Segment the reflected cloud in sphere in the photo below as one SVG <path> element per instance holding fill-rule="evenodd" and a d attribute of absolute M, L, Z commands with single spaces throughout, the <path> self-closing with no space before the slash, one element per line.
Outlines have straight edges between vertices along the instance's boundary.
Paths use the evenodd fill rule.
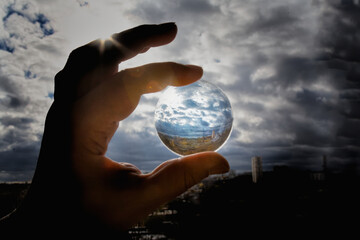
<path fill-rule="evenodd" d="M 221 89 L 210 83 L 204 80 L 200 80 L 190 85 L 182 87 L 168 87 L 161 96 L 157 104 L 155 111 L 155 126 L 161 140 L 170 150 L 179 155 L 187 155 L 204 151 L 216 151 L 222 147 L 230 135 L 232 127 L 233 119 L 232 111 L 230 103 L 227 97 Z"/>

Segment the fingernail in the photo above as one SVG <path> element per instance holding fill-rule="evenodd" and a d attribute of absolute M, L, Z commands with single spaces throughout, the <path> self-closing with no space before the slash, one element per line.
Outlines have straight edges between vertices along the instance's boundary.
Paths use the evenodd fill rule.
<path fill-rule="evenodd" d="M 176 23 L 174 22 L 170 22 L 166 23 L 159 24 L 159 26 L 161 26 L 164 30 L 168 30 L 173 28 L 176 27 Z"/>
<path fill-rule="evenodd" d="M 218 154 L 217 153 L 214 157 L 216 160 L 216 164 L 210 169 L 209 173 L 212 174 L 220 174 L 228 172 L 230 169 L 229 163 L 228 162 L 225 158 Z"/>
<path fill-rule="evenodd" d="M 202 71 L 203 70 L 202 67 L 195 65 L 189 65 L 191 64 L 187 65 L 186 66 L 195 70 L 199 70 L 197 71 L 201 70 Z"/>
<path fill-rule="evenodd" d="M 210 174 L 220 174 L 227 173 L 230 169 L 229 165 L 223 164 L 222 165 L 214 167 L 214 168 L 209 171 Z"/>
<path fill-rule="evenodd" d="M 203 72 L 203 68 L 199 66 L 195 65 L 186 65 L 187 67 L 192 69 L 200 73 L 200 71 L 202 75 Z"/>
<path fill-rule="evenodd" d="M 195 65 L 187 65 L 185 66 L 191 69 L 196 72 L 197 72 L 197 73 L 199 76 L 199 78 L 202 77 L 203 73 L 203 68 L 199 66 Z"/>

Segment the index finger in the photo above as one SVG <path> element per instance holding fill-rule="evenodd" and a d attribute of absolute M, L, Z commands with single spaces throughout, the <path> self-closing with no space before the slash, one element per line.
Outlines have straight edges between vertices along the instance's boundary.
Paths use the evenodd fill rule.
<path fill-rule="evenodd" d="M 57 74 L 55 78 L 55 99 L 69 99 L 71 100 L 76 98 L 80 80 L 85 74 L 90 72 L 100 66 L 103 74 L 106 72 L 110 73 L 111 75 L 117 72 L 119 63 L 135 56 L 140 53 L 146 52 L 151 47 L 157 47 L 171 42 L 176 37 L 177 29 L 175 23 L 163 23 L 165 24 L 153 25 L 143 25 L 118 33 L 112 35 L 112 37 L 106 40 L 96 40 L 78 48 L 72 51 L 65 65 L 64 69 Z M 103 78 L 99 78 L 85 88 L 87 91 L 81 91 L 86 92 L 94 86 L 95 86 L 104 79 Z"/>
<path fill-rule="evenodd" d="M 161 46 L 169 43 L 175 38 L 177 31 L 177 27 L 175 23 L 169 22 L 171 23 L 167 23 L 156 25 L 141 25 L 131 29 L 118 33 L 112 35 L 110 39 L 105 46 L 104 57 L 106 61 L 119 64 L 119 63 L 135 56 L 140 53 L 146 52 L 149 48 L 154 47 Z"/>

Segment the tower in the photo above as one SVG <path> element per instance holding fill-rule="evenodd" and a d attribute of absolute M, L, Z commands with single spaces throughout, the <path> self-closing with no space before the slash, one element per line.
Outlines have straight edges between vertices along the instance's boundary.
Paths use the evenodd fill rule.
<path fill-rule="evenodd" d="M 326 173 L 327 171 L 327 156 L 325 155 L 323 155 L 322 168 L 323 172 Z"/>
<path fill-rule="evenodd" d="M 256 156 L 251 158 L 252 166 L 252 179 L 254 183 L 255 183 L 259 182 L 262 177 L 262 160 L 260 156 Z"/>

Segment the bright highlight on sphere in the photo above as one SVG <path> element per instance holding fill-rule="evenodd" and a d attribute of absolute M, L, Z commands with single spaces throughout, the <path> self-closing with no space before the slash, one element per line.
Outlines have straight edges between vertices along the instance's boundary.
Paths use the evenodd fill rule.
<path fill-rule="evenodd" d="M 166 147 L 175 153 L 182 156 L 205 151 L 217 151 L 222 147 L 230 135 L 232 128 L 233 119 L 231 106 L 227 97 L 221 89 L 210 83 L 204 80 L 200 80 L 190 85 L 179 87 L 168 87 L 161 96 L 157 104 L 155 111 L 155 126 L 159 137 Z"/>

